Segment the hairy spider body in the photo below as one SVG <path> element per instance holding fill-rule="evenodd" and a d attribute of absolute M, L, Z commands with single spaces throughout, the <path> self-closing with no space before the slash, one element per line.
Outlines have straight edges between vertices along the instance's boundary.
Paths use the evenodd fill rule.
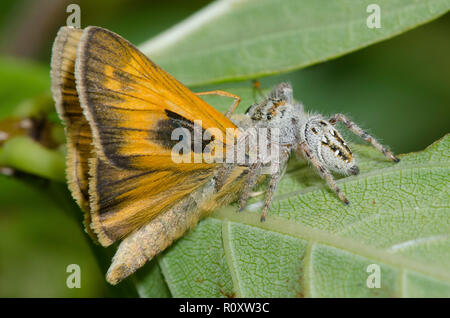
<path fill-rule="evenodd" d="M 335 127 L 336 122 L 342 122 L 354 133 L 371 144 L 389 159 L 395 162 L 400 161 L 389 149 L 383 146 L 375 139 L 342 114 L 336 114 L 327 120 L 320 114 L 310 114 L 304 111 L 303 105 L 294 100 L 292 87 L 286 83 L 281 83 L 272 90 L 264 100 L 249 107 L 244 116 L 236 116 L 235 121 L 239 126 L 245 128 L 249 127 L 275 129 L 279 129 L 279 136 L 278 141 L 269 141 L 278 143 L 278 153 L 271 153 L 270 162 L 276 161 L 280 167 L 271 173 L 269 185 L 266 194 L 265 201 L 260 220 L 264 221 L 274 193 L 283 173 L 292 151 L 300 158 L 304 158 L 314 166 L 321 177 L 325 179 L 328 185 L 345 204 L 350 203 L 336 184 L 331 171 L 349 175 L 357 175 L 360 171 L 356 163 L 355 157 L 344 139 Z M 250 193 L 263 169 L 267 164 L 260 159 L 249 166 L 249 173 L 240 200 L 240 209 L 244 209 Z"/>

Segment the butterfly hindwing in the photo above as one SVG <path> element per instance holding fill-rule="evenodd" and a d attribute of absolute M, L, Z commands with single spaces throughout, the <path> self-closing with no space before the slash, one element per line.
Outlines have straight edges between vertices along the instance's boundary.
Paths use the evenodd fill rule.
<path fill-rule="evenodd" d="M 99 158 L 92 158 L 90 162 L 90 187 L 92 215 L 92 227 L 102 245 L 107 246 L 124 237 L 170 207 L 177 203 L 184 197 L 206 183 L 212 177 L 214 170 L 210 169 L 182 172 L 178 172 L 171 170 L 140 170 L 120 169 Z"/>
<path fill-rule="evenodd" d="M 84 222 L 88 233 L 93 237 L 95 237 L 90 229 L 90 224 L 91 220 L 90 216 L 88 182 L 89 173 L 88 160 L 93 155 L 92 136 L 89 124 L 83 114 L 76 89 L 74 70 L 76 57 L 77 48 L 82 34 L 82 30 L 68 27 L 62 27 L 58 33 L 53 46 L 52 53 L 51 71 L 52 83 L 52 91 L 57 112 L 64 124 L 67 137 L 66 175 L 68 180 L 68 186 L 73 196 L 78 204 L 85 213 L 85 218 Z"/>

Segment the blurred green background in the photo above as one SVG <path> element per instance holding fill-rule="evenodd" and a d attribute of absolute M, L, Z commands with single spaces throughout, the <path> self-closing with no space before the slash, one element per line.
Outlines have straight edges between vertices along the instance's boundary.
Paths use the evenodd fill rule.
<path fill-rule="evenodd" d="M 450 16 L 447 14 L 439 19 L 387 41 L 382 42 L 337 59 L 301 70 L 260 79 L 263 88 L 272 86 L 281 81 L 291 81 L 297 99 L 303 101 L 307 109 L 328 114 L 339 112 L 350 114 L 355 121 L 367 129 L 398 153 L 402 153 L 420 150 L 448 132 L 450 112 Z M 107 286 L 80 224 L 82 216 L 74 213 L 74 206 L 68 207 L 56 197 L 68 195 L 49 184 L 37 179 L 31 182 L 0 175 L 0 297 L 71 297 L 112 296 L 114 292 Z M 106 1 L 3 0 L 0 5 L 0 120 L 25 109 L 30 100 L 49 98 L 49 66 L 51 46 L 59 26 L 66 24 L 66 6 L 70 3 L 80 3 L 82 27 L 96 25 L 110 29 L 138 45 L 208 4 L 207 0 L 145 1 L 113 0 Z M 81 290 L 66 288 L 66 266 L 74 263 L 80 265 L 83 277 Z M 201 89 L 217 89 L 251 85 L 251 80 L 247 82 L 212 85 Z"/>

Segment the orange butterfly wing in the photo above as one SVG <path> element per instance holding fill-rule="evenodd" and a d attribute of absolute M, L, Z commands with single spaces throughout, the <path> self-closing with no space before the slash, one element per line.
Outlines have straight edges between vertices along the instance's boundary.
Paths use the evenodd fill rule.
<path fill-rule="evenodd" d="M 115 167 L 99 158 L 90 159 L 90 174 L 89 185 L 92 214 L 92 221 L 91 228 L 96 234 L 101 245 L 107 246 L 129 234 L 134 230 L 147 223 L 157 215 L 162 213 L 176 204 L 184 197 L 197 189 L 210 180 L 214 173 L 215 169 L 208 169 L 184 171 L 164 170 L 142 170 L 120 169 Z"/>
<path fill-rule="evenodd" d="M 53 48 L 52 65 L 52 90 L 57 110 L 66 127 L 67 141 L 67 174 L 69 188 L 80 207 L 86 212 L 85 221 L 87 232 L 103 245 L 107 246 L 124 237 L 173 205 L 191 192 L 203 185 L 214 175 L 217 165 L 201 163 L 185 165 L 172 163 L 169 149 L 173 144 L 168 130 L 178 126 L 190 128 L 190 123 L 196 119 L 202 120 L 202 128 L 216 127 L 224 132 L 222 141 L 225 145 L 226 128 L 236 128 L 227 118 L 207 104 L 140 53 L 137 49 L 119 36 L 101 28 L 91 27 L 83 31 L 63 26 L 59 32 Z"/>
<path fill-rule="evenodd" d="M 78 50 L 75 75 L 82 108 L 91 126 L 96 150 L 100 157 L 118 167 L 136 169 L 179 169 L 196 170 L 208 168 L 211 164 L 203 163 L 191 164 L 175 163 L 171 158 L 172 148 L 178 141 L 171 140 L 171 133 L 176 128 L 192 129 L 195 120 L 201 120 L 203 132 L 211 128 L 220 129 L 221 135 L 215 137 L 215 143 L 227 145 L 226 128 L 234 128 L 233 137 L 238 134 L 237 127 L 228 119 L 151 61 L 129 42 L 110 31 L 97 27 L 88 27 L 83 33 Z M 193 151 L 189 155 L 194 156 Z"/>

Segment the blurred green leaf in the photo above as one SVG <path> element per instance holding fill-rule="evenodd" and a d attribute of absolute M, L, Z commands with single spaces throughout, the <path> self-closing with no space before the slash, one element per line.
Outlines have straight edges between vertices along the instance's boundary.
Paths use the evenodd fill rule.
<path fill-rule="evenodd" d="M 62 189 L 66 186 L 61 183 L 53 184 L 48 180 L 33 178 L 24 183 L 24 180 L 0 175 L 0 297 L 87 297 L 112 296 L 96 261 L 89 248 L 87 236 L 81 229 L 82 213 L 74 214 L 67 207 L 70 203 L 67 196 L 62 196 L 60 192 L 51 192 L 54 187 Z M 69 274 L 65 270 L 69 264 L 78 264 L 81 268 L 81 288 L 67 288 L 66 281 Z M 57 204 L 56 199 L 64 200 L 66 204 L 65 209 Z"/>
<path fill-rule="evenodd" d="M 27 110 L 35 113 L 41 106 L 47 111 L 52 104 L 48 102 L 49 96 L 50 84 L 49 67 L 45 67 L 39 64 L 27 61 L 19 60 L 12 58 L 0 57 L 0 118 L 12 115 L 31 115 L 24 112 Z M 34 98 L 37 99 L 35 103 L 29 100 Z M 20 103 L 26 103 L 21 105 L 17 110 Z"/>
<path fill-rule="evenodd" d="M 376 2 L 381 8 L 381 29 L 371 29 L 367 27 L 366 20 L 370 14 L 366 11 L 371 0 L 342 0 L 338 1 L 318 0 L 314 1 L 304 0 L 224 0 L 217 1 L 168 31 L 140 46 L 144 53 L 149 56 L 187 85 L 197 85 L 215 82 L 248 79 L 296 69 L 337 57 L 357 49 L 394 36 L 442 15 L 450 9 L 450 0 L 380 0 Z"/>
<path fill-rule="evenodd" d="M 353 147 L 359 155 L 361 175 L 341 178 L 338 183 L 351 202 L 350 206 L 343 205 L 306 163 L 293 160 L 278 189 L 266 222 L 262 223 L 258 219 L 263 198 L 254 198 L 244 212 L 238 213 L 236 207 L 231 206 L 218 210 L 212 217 L 200 222 L 196 229 L 178 241 L 158 259 L 172 295 L 179 297 L 304 297 L 410 297 L 423 296 L 450 297 L 450 276 L 448 270 L 450 266 L 450 179 L 450 134 L 423 151 L 400 156 L 402 161 L 398 164 L 388 163 L 382 155 L 369 146 L 357 145 Z M 366 282 L 370 274 L 366 271 L 370 264 L 378 264 L 381 270 L 381 288 L 368 288 Z"/>

